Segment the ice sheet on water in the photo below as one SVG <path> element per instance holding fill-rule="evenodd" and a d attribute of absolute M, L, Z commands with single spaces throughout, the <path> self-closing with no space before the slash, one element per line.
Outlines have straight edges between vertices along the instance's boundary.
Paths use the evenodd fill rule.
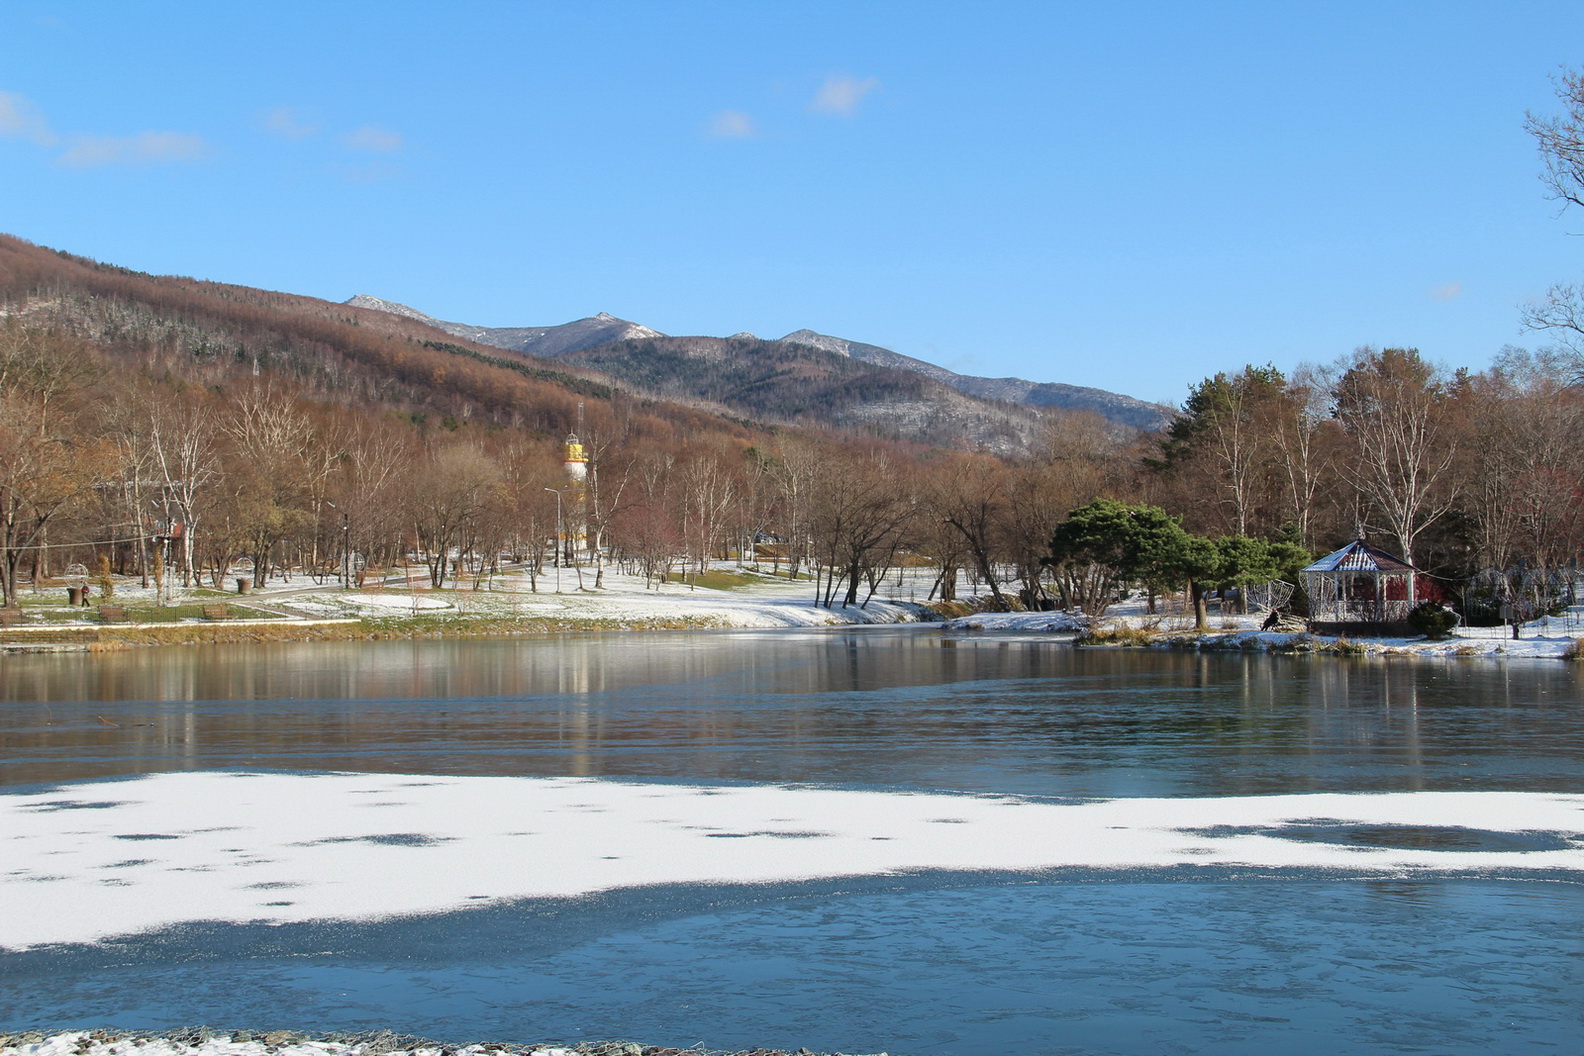
<path fill-rule="evenodd" d="M 752 884 L 936 870 L 1142 869 L 1198 866 L 1336 870 L 1364 875 L 1475 872 L 1584 871 L 1584 796 L 1519 792 L 1334 793 L 1215 798 L 1127 799 L 1059 804 L 1016 797 L 865 791 L 780 785 L 698 786 L 578 778 L 428 777 L 417 783 L 408 775 L 185 772 L 103 783 L 0 795 L 0 831 L 8 832 L 8 861 L 0 880 L 0 947 L 95 941 L 199 920 L 280 923 L 427 913 L 509 899 L 570 896 L 655 884 Z M 1479 834 L 1548 834 L 1528 842 L 1470 837 Z M 1358 837 L 1315 838 L 1322 829 Z M 1425 838 L 1437 830 L 1462 838 Z"/>

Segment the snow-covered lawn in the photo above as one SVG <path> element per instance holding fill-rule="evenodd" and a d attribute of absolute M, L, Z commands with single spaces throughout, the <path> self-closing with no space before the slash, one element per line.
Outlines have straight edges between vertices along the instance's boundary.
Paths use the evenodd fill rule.
<path fill-rule="evenodd" d="M 427 575 L 418 570 L 409 578 L 399 571 L 357 590 L 343 590 L 332 580 L 317 583 L 309 578 L 277 579 L 245 596 L 171 586 L 165 599 L 168 604 L 193 606 L 225 601 L 234 603 L 238 615 L 251 606 L 279 618 L 392 620 L 412 616 L 451 621 L 535 619 L 614 626 L 679 626 L 741 628 L 807 627 L 912 622 L 931 618 L 922 605 L 933 583 L 933 569 L 908 570 L 899 582 L 894 573 L 869 604 L 826 608 L 815 603 L 815 583 L 744 569 L 726 561 L 717 570 L 749 580 L 730 590 L 711 589 L 676 580 L 658 585 L 608 567 L 601 589 L 594 590 L 594 570 L 563 569 L 558 591 L 554 572 L 539 577 L 536 592 L 522 570 L 498 575 L 475 590 L 471 580 L 438 591 L 429 589 Z M 48 587 L 36 596 L 24 590 L 31 627 L 102 626 L 95 608 L 69 609 L 63 587 Z M 128 578 L 117 582 L 113 604 L 142 608 L 160 604 L 156 591 Z"/>
<path fill-rule="evenodd" d="M 1445 871 L 1584 871 L 1584 796 L 1517 792 L 1421 792 L 1048 802 L 1020 797 L 856 791 L 789 786 L 688 786 L 577 778 L 182 772 L 0 795 L 0 831 L 7 832 L 7 863 L 0 877 L 0 947 L 20 949 L 55 943 L 89 942 L 194 921 L 296 922 L 426 913 L 530 897 L 563 897 L 643 885 L 764 883 L 925 870 L 1033 871 L 1062 868 L 1114 870 L 1194 866 L 1321 869 L 1352 875 L 1416 875 Z M 1493 849 L 1474 841 L 1428 850 L 1421 838 L 1401 847 L 1335 842 L 1304 828 L 1315 825 L 1413 827 L 1487 834 L 1551 834 L 1543 846 Z"/>
<path fill-rule="evenodd" d="M 424 613 L 495 619 L 530 617 L 640 625 L 670 622 L 698 626 L 750 628 L 801 627 L 918 621 L 924 615 L 922 607 L 906 599 L 923 595 L 912 580 L 879 595 L 866 606 L 822 608 L 814 603 L 814 583 L 761 575 L 737 589 L 717 590 L 676 582 L 646 585 L 643 578 L 606 569 L 602 588 L 594 590 L 592 569 L 584 571 L 581 589 L 574 569 L 563 570 L 560 591 L 555 590 L 555 574 L 539 576 L 538 591 L 532 592 L 528 578 L 523 572 L 496 577 L 486 590 L 431 590 L 396 583 L 380 589 L 350 592 L 330 590 L 292 597 L 284 603 L 296 611 L 318 616 L 399 614 L 416 602 Z M 722 565 L 722 571 L 739 572 L 734 566 Z"/>

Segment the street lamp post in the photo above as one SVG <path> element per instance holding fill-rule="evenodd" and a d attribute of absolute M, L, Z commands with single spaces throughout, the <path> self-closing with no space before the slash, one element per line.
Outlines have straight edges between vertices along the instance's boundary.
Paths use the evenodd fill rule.
<path fill-rule="evenodd" d="M 351 585 L 350 577 L 351 569 L 349 542 L 349 513 L 327 498 L 323 503 L 339 513 L 342 519 L 343 552 L 341 576 L 344 590 L 350 589 Z"/>
<path fill-rule="evenodd" d="M 556 579 L 556 593 L 561 593 L 561 559 L 563 542 L 562 535 L 563 530 L 562 509 L 562 489 L 555 489 L 546 487 L 542 490 L 555 494 L 557 499 L 556 530 L 556 552 L 555 557 Z"/>

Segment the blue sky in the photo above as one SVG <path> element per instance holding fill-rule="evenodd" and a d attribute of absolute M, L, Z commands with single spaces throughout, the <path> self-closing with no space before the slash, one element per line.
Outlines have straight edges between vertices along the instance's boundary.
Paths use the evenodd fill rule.
<path fill-rule="evenodd" d="M 1504 344 L 1544 345 L 1518 330 L 1518 305 L 1580 272 L 1584 217 L 1564 217 L 1545 199 L 1523 113 L 1556 111 L 1551 75 L 1584 61 L 1584 5 L 1549 4 L 637 3 L 12 3 L 0 7 L 0 231 L 147 272 L 184 274 L 341 300 L 367 292 L 452 320 L 488 325 L 549 325 L 604 311 L 674 334 L 783 334 L 803 327 L 884 346 L 969 373 L 1081 384 L 1175 402 L 1201 377 L 1253 363 L 1329 362 L 1361 345 L 1412 345 L 1447 365 L 1483 368 Z"/>

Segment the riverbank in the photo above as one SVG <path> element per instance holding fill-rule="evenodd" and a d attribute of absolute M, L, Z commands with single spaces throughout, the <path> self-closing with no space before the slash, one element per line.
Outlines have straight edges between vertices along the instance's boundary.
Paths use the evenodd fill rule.
<path fill-rule="evenodd" d="M 821 1056 L 802 1049 L 792 1051 L 756 1049 L 727 1053 L 694 1048 L 682 1049 L 618 1041 L 530 1044 L 486 1043 L 455 1045 L 387 1032 L 365 1032 L 345 1034 L 312 1034 L 286 1030 L 264 1031 L 212 1031 L 206 1028 L 188 1028 L 159 1034 L 129 1033 L 106 1030 L 0 1035 L 0 1056 Z"/>
<path fill-rule="evenodd" d="M 816 602 L 813 581 L 726 566 L 697 579 L 647 584 L 643 578 L 607 571 L 602 586 L 594 590 L 592 572 L 580 577 L 566 569 L 558 591 L 553 576 L 540 576 L 537 587 L 524 572 L 512 572 L 481 583 L 435 590 L 417 576 L 398 575 L 348 591 L 338 584 L 280 580 L 244 596 L 207 589 L 170 590 L 163 598 L 133 581 L 116 583 L 113 595 L 94 600 L 119 609 L 126 622 L 108 622 L 100 605 L 70 607 L 61 586 L 22 595 L 19 620 L 0 629 L 0 648 L 9 651 L 111 650 L 148 645 L 466 637 L 654 630 L 792 628 L 939 621 L 944 615 L 916 599 L 927 597 L 931 583 L 919 572 L 888 580 L 886 593 L 861 605 L 824 607 Z"/>
<path fill-rule="evenodd" d="M 1528 658 L 1584 660 L 1584 605 L 1520 625 L 1515 639 L 1510 627 L 1459 627 L 1443 639 L 1399 637 L 1357 638 L 1261 630 L 1265 614 L 1216 616 L 1209 631 L 1195 631 L 1191 616 L 1181 613 L 1147 614 L 1142 599 L 1132 599 L 1109 609 L 1104 617 L 1094 620 L 1067 613 L 980 614 L 947 620 L 941 628 L 948 632 L 1023 633 L 1071 633 L 1080 646 L 1270 652 L 1292 654 L 1315 653 L 1341 655 L 1461 657 L 1503 659 Z"/>
<path fill-rule="evenodd" d="M 657 583 L 607 570 L 601 588 L 592 588 L 593 574 L 565 571 L 558 591 L 553 576 L 540 576 L 537 586 L 520 570 L 459 588 L 431 589 L 420 576 L 398 575 L 349 591 L 338 584 L 283 580 L 243 596 L 205 589 L 173 590 L 162 598 L 132 581 L 117 584 L 112 597 L 98 600 L 121 609 L 126 622 L 107 622 L 99 606 L 69 607 L 62 587 L 23 595 L 20 621 L 0 628 L 0 651 L 99 651 L 155 645 L 473 637 L 664 630 L 795 628 L 937 622 L 946 633 L 1074 635 L 1077 645 L 1351 655 L 1584 659 L 1584 605 L 1521 625 L 1516 640 L 1508 627 L 1458 627 L 1445 639 L 1340 637 L 1261 630 L 1264 614 L 1216 616 L 1209 631 L 1196 631 L 1186 612 L 1148 613 L 1138 597 L 1113 606 L 1098 620 L 1067 612 L 957 614 L 972 604 L 930 604 L 931 569 L 907 570 L 864 605 L 824 607 L 817 602 L 814 582 L 754 569 L 720 566 L 698 579 Z"/>

